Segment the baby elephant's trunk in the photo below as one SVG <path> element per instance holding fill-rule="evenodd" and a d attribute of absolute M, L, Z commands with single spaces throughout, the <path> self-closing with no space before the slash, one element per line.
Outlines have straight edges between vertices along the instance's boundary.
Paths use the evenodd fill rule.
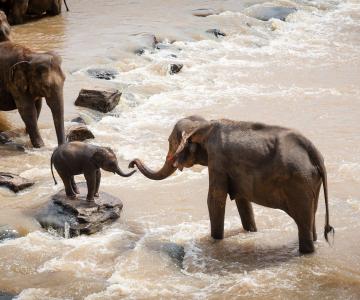
<path fill-rule="evenodd" d="M 117 174 L 123 177 L 129 177 L 135 173 L 136 171 L 137 170 L 132 171 L 129 173 L 125 173 L 118 167 L 117 171 L 116 172 Z"/>

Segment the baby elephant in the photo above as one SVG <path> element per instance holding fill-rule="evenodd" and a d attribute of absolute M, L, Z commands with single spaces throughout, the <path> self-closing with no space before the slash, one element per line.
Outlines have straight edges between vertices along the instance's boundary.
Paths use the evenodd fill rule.
<path fill-rule="evenodd" d="M 109 147 L 101 147 L 80 142 L 70 142 L 59 146 L 54 151 L 51 158 L 51 171 L 55 184 L 57 184 L 53 171 L 53 165 L 54 165 L 64 184 L 67 197 L 74 199 L 79 192 L 74 180 L 74 175 L 84 174 L 87 184 L 88 191 L 87 198 L 88 201 L 94 201 L 94 196 L 98 197 L 101 175 L 100 168 L 110 172 L 116 173 L 123 177 L 129 177 L 135 172 L 133 171 L 127 174 L 123 173 L 119 167 L 115 153 Z"/>

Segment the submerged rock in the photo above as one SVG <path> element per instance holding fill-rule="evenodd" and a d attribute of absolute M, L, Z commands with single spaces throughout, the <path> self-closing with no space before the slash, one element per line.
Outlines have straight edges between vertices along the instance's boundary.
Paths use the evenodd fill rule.
<path fill-rule="evenodd" d="M 171 63 L 170 68 L 169 72 L 171 76 L 172 75 L 180 72 L 183 67 L 183 64 L 172 64 Z"/>
<path fill-rule="evenodd" d="M 15 174 L 4 172 L 0 172 L 0 186 L 4 186 L 16 193 L 29 187 L 35 184 L 34 183 L 34 182 L 19 176 Z"/>
<path fill-rule="evenodd" d="M 245 10 L 244 13 L 249 16 L 257 19 L 263 21 L 267 21 L 273 18 L 278 19 L 285 21 L 287 16 L 297 11 L 298 10 L 294 7 L 289 7 L 279 6 L 274 4 L 268 3 L 264 3 L 266 4 L 257 4 L 250 7 Z"/>
<path fill-rule="evenodd" d="M 212 15 L 219 14 L 220 12 L 220 11 L 209 8 L 200 8 L 192 11 L 192 13 L 194 16 L 201 17 L 206 17 Z"/>
<path fill-rule="evenodd" d="M 100 192 L 98 198 L 95 198 L 95 202 L 85 200 L 87 190 L 85 182 L 78 185 L 80 192 L 76 199 L 70 199 L 66 197 L 65 190 L 62 190 L 53 196 L 47 206 L 42 209 L 35 217 L 44 229 L 54 230 L 59 234 L 67 238 L 85 234 L 89 235 L 100 231 L 105 225 L 110 224 L 120 217 L 120 215 L 123 205 L 121 200 L 105 192 Z"/>
<path fill-rule="evenodd" d="M 68 142 L 77 141 L 83 141 L 87 139 L 94 139 L 95 137 L 91 131 L 89 130 L 87 126 L 83 124 L 78 124 L 80 125 L 75 125 L 70 127 L 68 130 L 66 137 L 66 139 Z"/>
<path fill-rule="evenodd" d="M 219 38 L 219 36 L 226 36 L 226 34 L 220 30 L 218 29 L 210 29 L 206 31 L 207 33 L 214 34 L 216 38 Z"/>
<path fill-rule="evenodd" d="M 81 117 L 79 116 L 80 117 L 73 118 L 71 121 L 71 122 L 76 123 L 82 124 L 86 124 L 85 120 Z"/>
<path fill-rule="evenodd" d="M 17 296 L 12 294 L 11 294 L 0 291 L 0 300 L 11 300 L 15 298 Z"/>
<path fill-rule="evenodd" d="M 78 97 L 75 102 L 75 105 L 84 107 L 92 109 L 106 113 L 114 109 L 118 105 L 122 93 L 119 90 L 113 89 L 105 91 L 106 90 L 94 90 L 82 89 L 80 92 Z"/>
<path fill-rule="evenodd" d="M 94 78 L 100 79 L 107 80 L 115 79 L 118 74 L 118 71 L 113 69 L 112 69 L 93 68 L 87 70 L 88 75 Z"/>
<path fill-rule="evenodd" d="M 12 140 L 14 138 L 18 136 L 13 132 L 11 131 L 0 132 L 0 148 L 4 148 L 8 150 L 12 150 L 24 152 L 25 150 L 24 146 L 21 145 L 16 143 Z"/>
<path fill-rule="evenodd" d="M 1 226 L 0 224 L 0 243 L 5 240 L 14 239 L 15 239 L 21 236 L 20 235 L 17 230 L 14 229 L 7 225 L 6 225 Z M 1 291 L 0 294 L 1 296 Z"/>
<path fill-rule="evenodd" d="M 161 252 L 165 253 L 180 267 L 182 267 L 182 264 L 185 256 L 185 252 L 184 247 L 175 243 L 169 242 L 162 244 L 160 248 Z"/>

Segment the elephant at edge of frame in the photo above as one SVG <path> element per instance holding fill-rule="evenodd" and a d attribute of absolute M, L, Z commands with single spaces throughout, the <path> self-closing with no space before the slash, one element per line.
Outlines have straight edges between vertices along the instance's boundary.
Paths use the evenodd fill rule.
<path fill-rule="evenodd" d="M 291 129 L 259 123 L 234 121 L 225 119 L 208 121 L 199 116 L 191 116 L 179 120 L 174 127 L 169 137 L 169 150 L 163 167 L 156 172 L 152 171 L 140 159 L 135 159 L 129 163 L 129 168 L 137 167 L 143 175 L 152 180 L 162 180 L 168 177 L 178 169 L 189 168 L 196 164 L 207 166 L 209 175 L 209 187 L 207 200 L 211 229 L 211 236 L 215 239 L 224 239 L 224 226 L 225 208 L 227 195 L 236 202 L 243 227 L 246 231 L 257 231 L 251 202 L 261 205 L 285 211 L 295 222 L 298 228 L 299 249 L 301 253 L 314 253 L 314 242 L 317 238 L 315 223 L 315 217 L 321 185 L 323 184 L 326 208 L 326 215 L 324 236 L 328 241 L 328 234 L 335 231 L 329 224 L 327 177 L 323 157 L 311 142 L 301 134 Z"/>

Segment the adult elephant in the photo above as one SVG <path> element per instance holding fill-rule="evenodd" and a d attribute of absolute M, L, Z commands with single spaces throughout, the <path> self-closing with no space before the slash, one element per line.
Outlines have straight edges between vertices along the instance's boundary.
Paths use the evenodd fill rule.
<path fill-rule="evenodd" d="M 10 38 L 11 32 L 10 26 L 9 24 L 6 15 L 3 11 L 0 10 L 0 42 L 9 41 L 11 40 L 11 36 Z"/>
<path fill-rule="evenodd" d="M 21 117 L 24 122 L 32 144 L 34 147 L 38 148 L 44 145 L 38 127 L 37 122 L 42 106 L 42 98 L 45 97 L 47 103 L 51 110 L 56 131 L 58 144 L 62 144 L 65 142 L 64 127 L 64 117 L 63 88 L 65 76 L 61 68 L 61 58 L 56 54 L 51 52 L 43 53 L 34 52 L 27 48 L 10 42 L 2 42 L 0 46 L 0 110 L 7 111 L 18 109 Z"/>
<path fill-rule="evenodd" d="M 130 163 L 129 167 L 137 166 L 140 171 L 147 177 L 154 180 L 163 180 L 179 169 L 188 168 L 196 164 L 208 166 L 209 176 L 208 206 L 211 226 L 211 236 L 215 239 L 222 239 L 224 234 L 224 226 L 225 206 L 227 195 L 236 201 L 237 206 L 244 229 L 248 231 L 257 231 L 251 202 L 269 207 L 284 210 L 296 223 L 298 228 L 299 250 L 303 253 L 310 253 L 314 251 L 314 242 L 317 238 L 315 226 L 315 215 L 317 208 L 320 189 L 323 182 L 326 208 L 325 236 L 328 240 L 328 233 L 334 229 L 329 224 L 327 177 L 323 159 L 320 153 L 309 140 L 299 133 L 293 130 L 281 127 L 249 122 L 237 122 L 229 120 L 220 120 L 208 121 L 198 116 L 192 116 L 178 120 L 169 138 L 169 148 L 165 163 L 159 171 L 155 172 L 147 167 L 137 158 Z"/>
<path fill-rule="evenodd" d="M 50 15 L 57 15 L 61 13 L 62 4 L 62 0 L 0 0 L 0 7 L 7 13 L 9 20 L 10 24 L 15 25 L 24 23 L 25 18 L 27 14 L 40 16 L 46 13 Z M 67 3 L 66 5 L 66 0 L 64 0 L 67 10 L 68 10 Z"/>

